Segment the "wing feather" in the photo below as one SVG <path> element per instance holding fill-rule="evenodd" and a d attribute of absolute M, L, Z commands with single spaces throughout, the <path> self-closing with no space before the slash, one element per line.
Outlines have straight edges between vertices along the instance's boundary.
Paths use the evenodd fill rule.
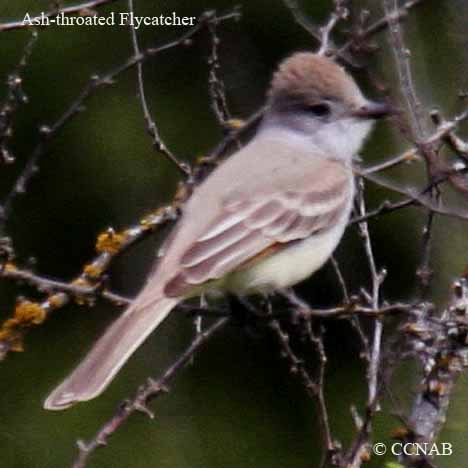
<path fill-rule="evenodd" d="M 338 171 L 338 176 L 321 178 L 319 173 L 313 174 L 309 183 L 300 185 L 295 181 L 291 180 L 291 188 L 281 191 L 274 187 L 255 198 L 249 198 L 247 194 L 241 193 L 229 194 L 221 208 L 219 215 L 189 248 L 182 255 L 179 262 L 180 270 L 166 285 L 165 292 L 168 296 L 183 295 L 195 285 L 200 285 L 208 281 L 218 279 L 238 268 L 267 249 L 278 243 L 286 245 L 290 242 L 306 238 L 316 233 L 331 229 L 345 212 L 349 202 L 349 196 L 352 189 L 352 181 L 347 171 Z"/>

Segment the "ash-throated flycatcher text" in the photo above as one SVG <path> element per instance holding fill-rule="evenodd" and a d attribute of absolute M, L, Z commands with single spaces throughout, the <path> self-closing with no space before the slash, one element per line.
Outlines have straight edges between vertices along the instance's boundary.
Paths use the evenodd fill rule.
<path fill-rule="evenodd" d="M 354 194 L 354 182 L 351 163 L 371 129 L 373 119 L 387 115 L 390 109 L 387 105 L 374 103 L 366 99 L 350 75 L 330 59 L 306 52 L 294 54 L 282 62 L 273 77 L 269 91 L 266 111 L 256 134 L 246 146 L 228 158 L 195 190 L 188 202 L 144 288 L 122 316 L 115 321 L 74 371 L 45 401 L 45 408 L 52 410 L 64 409 L 77 402 L 92 399 L 101 393 L 130 356 L 177 304 L 187 298 L 212 290 L 228 291 L 240 295 L 285 288 L 305 279 L 324 264 L 340 241 L 350 216 Z"/>

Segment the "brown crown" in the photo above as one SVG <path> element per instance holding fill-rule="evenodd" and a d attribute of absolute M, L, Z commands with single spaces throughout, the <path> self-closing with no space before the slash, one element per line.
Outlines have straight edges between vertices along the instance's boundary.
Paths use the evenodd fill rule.
<path fill-rule="evenodd" d="M 268 95 L 272 98 L 290 95 L 294 97 L 301 97 L 312 100 L 317 97 L 327 97 L 333 99 L 338 99 L 352 104 L 362 96 L 360 91 L 353 79 L 344 69 L 328 58 L 307 52 L 299 52 L 292 55 L 279 64 L 278 70 L 274 73 Z"/>

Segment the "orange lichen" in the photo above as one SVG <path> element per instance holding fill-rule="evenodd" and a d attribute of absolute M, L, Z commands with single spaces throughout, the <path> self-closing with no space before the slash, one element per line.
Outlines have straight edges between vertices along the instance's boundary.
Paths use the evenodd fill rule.
<path fill-rule="evenodd" d="M 32 324 L 36 325 L 41 323 L 45 320 L 46 316 L 46 312 L 42 306 L 38 303 L 29 301 L 25 300 L 27 301 L 22 301 L 16 306 L 13 320 L 16 319 L 20 322 L 18 324 L 22 326 L 27 326 Z"/>
<path fill-rule="evenodd" d="M 96 244 L 96 251 L 99 253 L 105 253 L 115 254 L 121 250 L 122 246 L 128 236 L 124 233 L 117 233 L 112 230 L 108 230 L 98 236 Z"/>
<path fill-rule="evenodd" d="M 44 308 L 38 303 L 25 300 L 18 303 L 15 309 L 14 316 L 4 322 L 0 329 L 0 341 L 8 344 L 9 350 L 17 352 L 23 351 L 23 336 L 21 330 L 24 328 L 42 323 L 45 319 L 47 314 Z"/>
<path fill-rule="evenodd" d="M 149 230 L 153 228 L 156 223 L 157 225 L 159 220 L 160 221 L 162 215 L 163 215 L 166 208 L 165 207 L 161 207 L 146 216 L 145 218 L 141 219 L 139 223 L 141 227 L 145 230 Z"/>
<path fill-rule="evenodd" d="M 56 308 L 58 308 L 62 306 L 67 302 L 66 297 L 63 293 L 58 293 L 50 296 L 49 295 L 48 301 L 51 307 L 55 309 Z"/>
<path fill-rule="evenodd" d="M 87 288 L 91 287 L 88 281 L 85 279 L 81 277 L 78 278 L 74 280 L 73 280 L 71 284 L 82 288 Z"/>
<path fill-rule="evenodd" d="M 71 284 L 80 288 L 88 289 L 92 288 L 92 286 L 87 280 L 87 279 L 83 277 L 78 277 L 80 278 L 75 279 Z M 85 294 L 81 295 L 77 294 L 74 298 L 76 303 L 79 305 L 82 305 L 86 304 L 88 299 L 85 296 Z"/>
<path fill-rule="evenodd" d="M 93 279 L 99 278 L 102 273 L 102 268 L 99 267 L 94 264 L 88 264 L 84 267 L 83 271 L 87 276 Z"/>

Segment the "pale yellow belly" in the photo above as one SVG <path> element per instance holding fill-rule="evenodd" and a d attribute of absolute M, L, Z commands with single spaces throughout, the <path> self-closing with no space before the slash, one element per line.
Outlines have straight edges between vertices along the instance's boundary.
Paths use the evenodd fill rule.
<path fill-rule="evenodd" d="M 339 225 L 332 230 L 295 243 L 288 247 L 258 262 L 248 269 L 239 271 L 231 275 L 224 284 L 226 288 L 237 294 L 243 294 L 257 292 L 266 292 L 272 290 L 286 288 L 304 280 L 316 271 L 326 262 L 333 252 L 340 240 L 345 226 Z"/>

